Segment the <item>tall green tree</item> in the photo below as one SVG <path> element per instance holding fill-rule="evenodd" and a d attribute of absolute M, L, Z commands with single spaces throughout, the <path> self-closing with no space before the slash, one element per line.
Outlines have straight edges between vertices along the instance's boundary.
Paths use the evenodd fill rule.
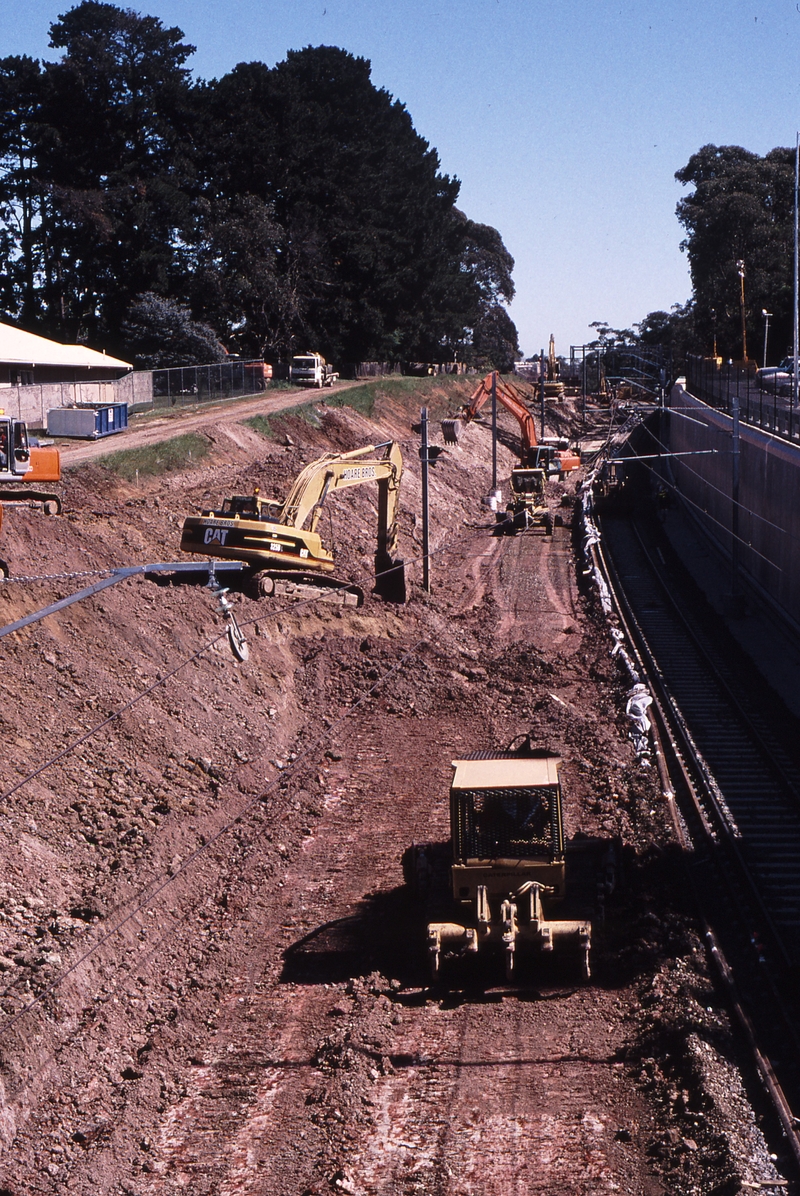
<path fill-rule="evenodd" d="M 146 328 L 191 321 L 211 326 L 230 348 L 242 354 L 284 358 L 298 349 L 317 348 L 339 363 L 373 358 L 439 360 L 485 356 L 488 335 L 514 344 L 516 334 L 504 306 L 513 295 L 512 260 L 497 230 L 471 221 L 455 207 L 460 184 L 441 172 L 437 153 L 416 131 L 405 107 L 371 81 L 370 63 L 333 46 L 293 51 L 273 69 L 261 63 L 241 64 L 218 80 L 194 84 L 186 64 L 193 50 L 180 29 L 102 0 L 83 0 L 51 25 L 51 46 L 61 56 L 43 63 L 17 57 L 0 60 L 0 301 L 7 316 L 66 339 L 95 341 L 125 352 L 124 336 L 146 338 Z"/>
<path fill-rule="evenodd" d="M 37 285 L 41 264 L 40 226 L 43 191 L 37 172 L 39 151 L 45 132 L 42 126 L 41 108 L 43 91 L 43 78 L 39 63 L 31 58 L 12 56 L 0 60 L 0 218 L 2 225 L 0 236 L 0 301 L 5 317 L 17 318 L 34 325 L 41 316 L 41 303 Z"/>
<path fill-rule="evenodd" d="M 283 311 L 294 314 L 291 328 L 285 323 L 281 351 L 314 346 L 338 360 L 449 356 L 471 339 L 471 329 L 491 303 L 514 294 L 509 274 L 512 262 L 496 231 L 470 222 L 454 207 L 460 184 L 440 173 L 438 155 L 416 132 L 405 107 L 371 82 L 369 63 L 332 46 L 292 52 L 272 71 L 259 63 L 243 64 L 205 89 L 204 111 L 208 132 L 202 175 L 209 194 L 229 201 L 235 196 L 266 205 L 284 235 L 273 259 Z M 266 260 L 260 256 L 258 270 L 264 275 Z"/>
<path fill-rule="evenodd" d="M 715 333 L 719 351 L 727 357 L 741 358 L 742 346 L 739 262 L 745 263 L 745 307 L 748 355 L 756 358 L 763 333 L 762 308 L 772 312 L 773 343 L 780 354 L 792 336 L 792 275 L 794 151 L 778 147 L 762 157 L 737 146 L 705 145 L 675 177 L 694 190 L 678 202 L 677 213 L 687 235 L 681 246 L 688 254 L 693 287 L 696 333 L 710 354 Z"/>
<path fill-rule="evenodd" d="M 165 28 L 158 19 L 95 0 L 85 0 L 51 25 L 51 46 L 64 52 L 58 61 L 45 64 L 42 115 L 51 135 L 39 147 L 37 173 L 47 193 L 42 215 L 45 280 L 44 299 L 54 328 L 71 339 L 114 338 L 133 297 L 147 289 L 167 293 L 179 264 L 180 233 L 188 218 L 193 171 L 191 152 L 193 125 L 189 72 L 184 64 L 195 48 L 185 43 L 180 28 Z"/>

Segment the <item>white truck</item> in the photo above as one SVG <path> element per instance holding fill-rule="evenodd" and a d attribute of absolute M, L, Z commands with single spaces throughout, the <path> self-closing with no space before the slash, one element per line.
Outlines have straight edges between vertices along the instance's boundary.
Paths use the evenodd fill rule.
<path fill-rule="evenodd" d="M 318 389 L 325 387 L 332 387 L 333 383 L 340 377 L 319 353 L 306 353 L 293 356 L 291 361 L 289 374 L 290 382 L 300 385 L 312 386 Z"/>

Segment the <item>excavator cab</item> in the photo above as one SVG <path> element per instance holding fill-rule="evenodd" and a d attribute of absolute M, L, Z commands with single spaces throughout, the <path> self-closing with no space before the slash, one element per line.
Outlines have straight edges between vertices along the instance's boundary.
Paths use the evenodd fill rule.
<path fill-rule="evenodd" d="M 255 496 L 241 496 L 237 495 L 223 501 L 223 505 L 218 514 L 222 517 L 231 518 L 235 517 L 255 519 L 259 517 L 258 503 Z"/>

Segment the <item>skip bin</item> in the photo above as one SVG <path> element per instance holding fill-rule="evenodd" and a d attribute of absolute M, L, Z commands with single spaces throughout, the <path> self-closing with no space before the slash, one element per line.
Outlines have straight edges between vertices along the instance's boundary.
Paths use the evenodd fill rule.
<path fill-rule="evenodd" d="M 128 403 L 102 405 L 97 407 L 59 407 L 48 411 L 47 432 L 50 436 L 96 439 L 122 431 L 128 426 Z"/>

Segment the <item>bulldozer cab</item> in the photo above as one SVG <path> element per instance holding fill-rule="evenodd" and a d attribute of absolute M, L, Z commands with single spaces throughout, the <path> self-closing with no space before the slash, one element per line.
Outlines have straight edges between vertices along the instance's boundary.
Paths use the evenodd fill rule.
<path fill-rule="evenodd" d="M 459 862 L 502 859 L 545 860 L 550 863 L 563 859 L 564 850 L 558 756 L 527 759 L 520 758 L 454 762 L 455 773 L 451 789 L 451 826 L 454 861 Z"/>
<path fill-rule="evenodd" d="M 442 960 L 469 956 L 494 946 L 505 954 L 506 975 L 509 980 L 515 975 L 518 949 L 548 952 L 564 946 L 579 952 L 584 978 L 590 975 L 591 922 L 585 918 L 573 919 L 558 917 L 554 909 L 566 900 L 566 863 L 559 770 L 561 759 L 547 752 L 531 750 L 480 755 L 455 761 L 450 798 L 452 848 L 451 885 L 457 920 L 428 922 L 427 943 L 432 979 L 438 979 Z"/>

